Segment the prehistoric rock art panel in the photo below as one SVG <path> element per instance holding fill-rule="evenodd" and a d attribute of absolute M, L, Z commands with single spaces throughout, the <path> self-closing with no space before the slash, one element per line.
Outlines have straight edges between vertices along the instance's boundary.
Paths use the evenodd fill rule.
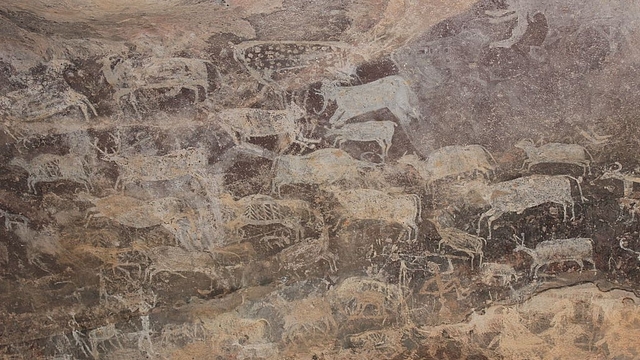
<path fill-rule="evenodd" d="M 299 1 L 172 1 L 154 5 L 133 0 L 125 15 L 118 4 L 88 5 L 74 17 L 58 10 L 67 5 L 55 1 L 44 7 L 31 0 L 0 7 L 0 140 L 0 304 L 0 355 L 9 358 L 91 359 L 196 358 L 257 359 L 495 359 L 597 358 L 634 359 L 638 352 L 640 233 L 639 161 L 634 155 L 640 141 L 637 126 L 638 6 L 624 1 L 582 3 L 551 0 L 518 0 L 447 4 L 423 0 L 346 1 L 335 5 Z M 332 22 L 316 28 L 322 18 Z"/>

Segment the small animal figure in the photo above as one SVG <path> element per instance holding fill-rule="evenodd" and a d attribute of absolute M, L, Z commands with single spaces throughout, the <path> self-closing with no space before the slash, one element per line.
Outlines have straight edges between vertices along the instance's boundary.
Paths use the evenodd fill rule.
<path fill-rule="evenodd" d="M 516 240 L 520 240 L 513 252 L 523 251 L 531 256 L 533 261 L 531 265 L 530 272 L 534 278 L 537 278 L 537 274 L 540 267 L 550 264 L 560 262 L 573 261 L 579 264 L 581 270 L 584 270 L 584 261 L 592 263 L 595 271 L 595 263 L 593 259 L 593 240 L 589 238 L 576 238 L 549 240 L 538 243 L 533 249 L 529 248 L 524 245 L 524 235 L 521 240 L 516 236 L 514 236 Z"/>
<path fill-rule="evenodd" d="M 528 139 L 524 139 L 515 144 L 514 146 L 521 149 L 526 152 L 528 158 L 523 162 L 522 169 L 526 166 L 529 172 L 531 167 L 537 164 L 546 163 L 561 163 L 577 165 L 583 167 L 583 176 L 585 176 L 587 171 L 591 175 L 590 163 L 593 162 L 593 158 L 586 148 L 576 144 L 548 143 L 538 147 L 535 146 L 532 140 Z"/>
<path fill-rule="evenodd" d="M 382 160 L 386 157 L 391 146 L 394 133 L 394 128 L 398 125 L 394 122 L 390 121 L 368 121 L 366 122 L 346 124 L 339 128 L 328 129 L 326 135 L 327 137 L 331 137 L 335 136 L 333 146 L 341 147 L 345 141 L 354 141 L 363 142 L 374 141 L 381 147 L 382 153 Z"/>

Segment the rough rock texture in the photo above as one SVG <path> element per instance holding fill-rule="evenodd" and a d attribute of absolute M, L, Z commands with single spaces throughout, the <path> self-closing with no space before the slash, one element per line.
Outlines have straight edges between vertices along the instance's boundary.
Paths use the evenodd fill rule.
<path fill-rule="evenodd" d="M 640 238 L 640 176 L 638 114 L 640 75 L 640 4 L 636 1 L 519 0 L 446 2 L 431 0 L 258 1 L 254 0 L 29 0 L 0 4 L 0 222 L 0 346 L 0 355 L 12 359 L 193 359 L 637 359 L 640 352 Z"/>

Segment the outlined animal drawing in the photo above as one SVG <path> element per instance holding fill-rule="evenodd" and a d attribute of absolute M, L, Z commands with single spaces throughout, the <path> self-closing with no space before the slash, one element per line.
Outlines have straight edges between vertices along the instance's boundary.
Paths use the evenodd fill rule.
<path fill-rule="evenodd" d="M 137 154 L 123 154 L 121 150 L 121 139 L 116 135 L 110 134 L 116 145 L 115 149 L 111 152 L 99 148 L 96 140 L 92 145 L 101 155 L 102 160 L 113 162 L 117 164 L 119 173 L 114 186 L 116 190 L 120 184 L 124 190 L 125 184 L 133 182 L 147 182 L 173 180 L 187 175 L 194 176 L 201 176 L 208 162 L 208 156 L 205 149 L 192 147 L 184 149 L 174 150 L 162 156 Z"/>
<path fill-rule="evenodd" d="M 345 141 L 355 141 L 362 142 L 375 141 L 381 148 L 382 153 L 381 155 L 382 159 L 385 159 L 392 144 L 392 140 L 397 124 L 391 121 L 366 121 L 368 122 L 352 123 L 346 124 L 339 128 L 332 128 L 328 129 L 325 135 L 327 138 L 331 137 L 335 137 L 333 144 L 334 148 L 336 145 L 340 148 Z"/>
<path fill-rule="evenodd" d="M 89 121 L 91 112 L 96 118 L 98 115 L 95 108 L 86 96 L 72 89 L 66 84 L 61 88 L 37 85 L 24 89 L 13 91 L 0 98 L 0 110 L 10 117 L 19 121 L 30 122 L 37 122 L 65 112 L 72 108 L 78 108 L 82 113 L 86 121 Z"/>
<path fill-rule="evenodd" d="M 540 267 L 557 262 L 573 261 L 579 264 L 581 270 L 583 270 L 585 261 L 593 264 L 595 269 L 595 263 L 593 259 L 593 240 L 589 238 L 576 238 L 548 240 L 540 242 L 532 249 L 524 245 L 524 235 L 521 239 L 514 235 L 515 240 L 519 242 L 513 252 L 522 251 L 530 255 L 533 261 L 530 268 L 530 272 L 534 278 L 537 278 L 537 274 Z"/>
<path fill-rule="evenodd" d="M 325 111 L 329 101 L 336 101 L 337 108 L 329 121 L 332 127 L 340 127 L 354 117 L 386 108 L 398 119 L 403 127 L 410 123 L 410 118 L 419 119 L 420 117 L 415 107 L 415 95 L 407 83 L 401 76 L 393 75 L 366 84 L 353 86 L 339 86 L 324 80 L 318 93 L 323 97 L 324 101 L 320 114 Z"/>
<path fill-rule="evenodd" d="M 414 154 L 404 154 L 398 161 L 398 163 L 408 165 L 416 169 L 418 173 L 426 182 L 426 187 L 428 191 L 431 184 L 436 181 L 452 176 L 459 176 L 470 173 L 477 172 L 483 174 L 487 179 L 493 170 L 494 172 L 496 162 L 490 152 L 480 145 L 471 145 L 463 146 L 454 145 L 442 147 L 436 150 L 424 161 Z"/>
<path fill-rule="evenodd" d="M 279 136 L 280 149 L 286 149 L 292 142 L 300 145 L 304 147 L 310 147 L 310 144 L 319 142 L 319 140 L 306 139 L 302 133 L 302 127 L 297 121 L 306 116 L 306 111 L 292 101 L 285 110 L 270 110 L 250 108 L 242 108 L 224 109 L 216 113 L 210 113 L 210 117 L 217 118 L 222 129 L 230 135 L 235 143 L 245 142 L 253 137 Z"/>
<path fill-rule="evenodd" d="M 585 176 L 587 171 L 591 174 L 590 164 L 593 162 L 593 158 L 586 148 L 580 145 L 575 144 L 549 143 L 536 147 L 532 140 L 528 139 L 524 139 L 515 144 L 514 146 L 523 150 L 528 155 L 522 166 L 522 170 L 526 166 L 529 172 L 531 167 L 537 164 L 548 163 L 561 163 L 577 165 L 583 167 L 583 176 Z"/>
<path fill-rule="evenodd" d="M 486 240 L 483 238 L 466 232 L 453 227 L 446 227 L 441 225 L 437 219 L 432 219 L 431 221 L 434 225 L 441 239 L 438 243 L 438 251 L 441 251 L 441 247 L 443 244 L 448 246 L 454 250 L 466 253 L 470 258 L 471 268 L 473 271 L 473 262 L 476 255 L 479 259 L 479 266 L 482 267 L 483 263 L 483 246 L 486 245 Z"/>
<path fill-rule="evenodd" d="M 282 155 L 275 158 L 273 165 L 272 193 L 277 193 L 280 197 L 280 190 L 283 185 L 296 184 L 306 184 L 329 185 L 342 181 L 354 182 L 358 180 L 365 169 L 372 169 L 378 165 L 352 158 L 349 154 L 339 149 L 321 149 L 303 156 L 289 155 Z"/>
<path fill-rule="evenodd" d="M 571 190 L 571 179 L 577 182 L 581 200 L 585 201 L 580 184 L 580 180 L 566 175 L 555 176 L 539 175 L 533 175 L 490 185 L 482 183 L 476 185 L 478 192 L 491 208 L 482 214 L 479 219 L 477 233 L 480 233 L 482 221 L 486 218 L 489 234 L 487 239 L 491 239 L 492 223 L 505 213 L 512 212 L 521 214 L 527 209 L 547 203 L 557 204 L 563 206 L 563 221 L 567 220 L 567 207 L 571 206 L 572 220 L 575 219 L 574 203 Z"/>
<path fill-rule="evenodd" d="M 605 170 L 603 174 L 595 180 L 601 179 L 600 180 L 614 179 L 619 180 L 623 182 L 623 197 L 629 198 L 632 196 L 634 184 L 640 184 L 640 176 L 632 173 L 626 172 L 622 172 L 622 166 L 619 162 L 615 162 L 616 168 Z"/>
<path fill-rule="evenodd" d="M 406 230 L 408 241 L 416 241 L 418 237 L 418 229 L 417 222 L 421 222 L 421 202 L 419 196 L 412 194 L 388 194 L 379 190 L 369 189 L 362 189 L 340 190 L 336 188 L 327 188 L 333 193 L 337 200 L 343 208 L 342 218 L 365 220 L 377 220 L 398 223 Z"/>
<path fill-rule="evenodd" d="M 88 164 L 82 156 L 74 154 L 59 155 L 53 154 L 41 154 L 28 161 L 25 158 L 17 157 L 11 160 L 10 165 L 19 166 L 28 172 L 27 182 L 29 190 L 36 194 L 35 184 L 42 182 L 54 182 L 62 180 L 72 181 L 84 185 L 87 191 L 93 188 L 90 180 Z"/>
<path fill-rule="evenodd" d="M 222 205 L 228 208 L 233 218 L 228 221 L 225 226 L 236 232 L 246 225 L 263 226 L 275 224 L 280 224 L 291 230 L 295 235 L 296 241 L 304 237 L 304 228 L 302 225 L 303 221 L 308 221 L 310 217 L 315 217 L 315 221 L 322 221 L 321 215 L 316 211 L 311 208 L 310 204 L 305 201 L 296 199 L 275 199 L 267 195 L 256 194 L 247 196 L 235 201 L 232 196 L 228 194 L 223 194 L 220 199 Z"/>
<path fill-rule="evenodd" d="M 112 99 L 122 107 L 122 97 L 127 96 L 129 102 L 138 114 L 136 94 L 139 90 L 170 89 L 168 96 L 175 96 L 183 89 L 193 90 L 196 103 L 200 100 L 200 87 L 205 99 L 207 98 L 207 90 L 209 86 L 207 65 L 212 63 L 205 60 L 179 57 L 171 58 L 145 58 L 138 61 L 124 58 L 118 55 L 112 55 L 100 60 L 102 66 L 101 70 L 107 83 L 116 89 Z"/>
<path fill-rule="evenodd" d="M 631 25 L 638 15 L 638 6 L 632 2 L 617 0 L 605 2 L 585 2 L 570 0 L 566 1 L 544 0 L 535 1 L 527 0 L 506 0 L 507 9 L 489 10 L 484 12 L 491 17 L 490 23 L 501 23 L 515 19 L 516 23 L 509 38 L 490 43 L 491 48 L 508 48 L 516 44 L 523 38 L 535 16 L 539 14 L 545 17 L 548 27 L 546 35 L 541 47 L 546 47 L 561 39 L 568 29 L 578 32 L 588 29 L 595 30 L 609 42 L 610 51 L 615 51 L 622 34 L 627 35 Z"/>

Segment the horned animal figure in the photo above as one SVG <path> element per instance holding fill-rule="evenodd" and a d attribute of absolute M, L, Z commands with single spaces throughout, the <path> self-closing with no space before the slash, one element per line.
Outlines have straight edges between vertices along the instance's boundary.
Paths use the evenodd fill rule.
<path fill-rule="evenodd" d="M 190 148 L 175 150 L 168 153 L 162 156 L 158 156 L 138 154 L 126 155 L 121 153 L 121 140 L 119 135 L 109 134 L 116 144 L 115 151 L 111 152 L 99 148 L 96 140 L 92 145 L 102 156 L 101 158 L 106 161 L 115 162 L 118 167 L 119 173 L 113 188 L 117 189 L 120 184 L 123 190 L 126 183 L 145 181 L 145 182 L 174 180 L 181 177 L 188 175 L 197 177 L 202 175 L 208 162 L 207 152 L 202 148 Z"/>
<path fill-rule="evenodd" d="M 304 217 L 309 217 L 313 214 L 316 218 L 316 221 L 321 220 L 321 216 L 318 211 L 312 210 L 310 204 L 302 200 L 292 199 L 275 199 L 266 195 L 257 194 L 244 197 L 238 200 L 234 200 L 232 196 L 224 193 L 221 197 L 221 203 L 230 209 L 233 217 L 225 225 L 236 232 L 246 225 L 260 226 L 266 226 L 274 224 L 280 224 L 292 230 L 295 234 L 296 240 L 300 240 L 304 235 L 304 228 L 301 224 Z"/>
<path fill-rule="evenodd" d="M 377 165 L 352 158 L 348 153 L 338 149 L 321 149 L 303 156 L 287 155 L 283 155 L 276 158 L 273 163 L 273 168 L 274 176 L 272 182 L 272 193 L 277 193 L 280 197 L 280 190 L 283 185 L 294 184 L 308 184 L 329 185 L 342 180 L 352 182 L 358 180 L 362 171 L 365 169 L 375 168 Z"/>
<path fill-rule="evenodd" d="M 473 271 L 473 261 L 476 255 L 479 257 L 479 266 L 482 267 L 483 252 L 482 249 L 486 242 L 484 238 L 470 234 L 466 232 L 453 227 L 445 227 L 441 225 L 437 218 L 429 220 L 433 223 L 441 239 L 438 243 L 438 251 L 440 251 L 443 244 L 444 244 L 450 247 L 454 250 L 466 253 L 470 258 L 471 264 L 471 268 Z"/>
<path fill-rule="evenodd" d="M 76 182 L 84 185 L 87 191 L 93 188 L 90 179 L 88 165 L 82 156 L 71 154 L 64 155 L 46 154 L 41 154 L 28 161 L 22 158 L 16 157 L 9 163 L 20 167 L 28 172 L 27 182 L 29 190 L 35 194 L 37 193 L 35 185 L 40 182 L 54 182 L 62 180 L 66 180 Z"/>
<path fill-rule="evenodd" d="M 545 265 L 560 262 L 573 261 L 579 264 L 581 270 L 584 270 L 584 261 L 592 263 L 595 271 L 595 263 L 593 259 L 593 240 L 589 238 L 576 238 L 549 240 L 543 241 L 537 244 L 534 249 L 524 246 L 524 233 L 521 238 L 514 236 L 516 241 L 520 240 L 513 252 L 523 251 L 532 257 L 532 263 L 530 268 L 530 272 L 536 279 L 539 268 Z"/>
<path fill-rule="evenodd" d="M 537 164 L 546 163 L 561 163 L 577 165 L 583 167 L 583 176 L 585 176 L 587 171 L 591 174 L 590 163 L 593 162 L 593 158 L 586 148 L 580 145 L 573 144 L 553 143 L 548 143 L 538 147 L 535 146 L 532 140 L 528 139 L 524 139 L 515 144 L 514 146 L 521 149 L 526 152 L 528 158 L 523 162 L 522 169 L 526 166 L 529 172 L 531 167 Z"/>
<path fill-rule="evenodd" d="M 426 161 L 421 161 L 417 155 L 407 154 L 398 159 L 398 163 L 413 167 L 425 181 L 425 185 L 428 191 L 433 182 L 452 176 L 458 176 L 469 173 L 476 172 L 483 174 L 485 177 L 489 177 L 490 173 L 495 169 L 495 160 L 489 151 L 480 145 L 455 146 L 446 146 L 439 149 L 430 154 Z"/>
<path fill-rule="evenodd" d="M 507 264 L 499 263 L 484 263 L 481 268 L 480 279 L 484 284 L 488 285 L 492 285 L 499 281 L 499 284 L 503 286 L 510 285 L 512 280 L 518 280 L 519 276 L 515 269 L 511 265 Z"/>
<path fill-rule="evenodd" d="M 319 142 L 319 140 L 306 139 L 302 134 L 301 126 L 296 121 L 306 116 L 306 111 L 292 101 L 290 105 L 284 110 L 269 110 L 250 108 L 242 108 L 224 109 L 216 113 L 211 113 L 209 117 L 214 117 L 218 119 L 220 125 L 232 138 L 235 143 L 246 142 L 249 138 L 254 137 L 276 136 L 280 137 L 281 148 L 283 149 L 293 142 L 305 147 L 310 147 L 310 144 Z M 236 133 L 240 135 L 240 141 L 236 137 Z"/>
<path fill-rule="evenodd" d="M 101 70 L 108 84 L 114 87 L 115 91 L 113 98 L 121 107 L 122 97 L 128 96 L 130 103 L 138 113 L 136 102 L 136 91 L 150 89 L 170 89 L 169 96 L 175 96 L 184 88 L 195 92 L 195 102 L 199 101 L 200 87 L 202 87 L 205 99 L 207 98 L 208 80 L 208 72 L 206 64 L 211 64 L 211 62 L 199 59 L 183 58 L 146 58 L 138 62 L 116 55 L 101 59 L 102 66 Z"/>
<path fill-rule="evenodd" d="M 415 95 L 407 83 L 401 76 L 393 75 L 366 84 L 354 86 L 340 86 L 326 81 L 322 83 L 319 93 L 324 98 L 324 103 L 320 113 L 325 111 L 329 101 L 335 101 L 338 107 L 329 121 L 332 126 L 339 127 L 345 124 L 348 120 L 360 115 L 370 112 L 387 108 L 393 115 L 397 117 L 403 127 L 410 123 L 410 116 L 416 119 L 420 117 L 416 109 L 412 106 L 411 102 L 415 102 Z"/>
<path fill-rule="evenodd" d="M 72 89 L 67 85 L 61 90 L 38 86 L 30 88 L 13 91 L 0 98 L 0 110 L 7 114 L 7 115 L 20 121 L 31 122 L 39 121 L 67 111 L 71 108 L 77 107 L 82 113 L 86 121 L 89 121 L 90 115 L 90 110 L 94 116 L 98 116 L 96 110 L 89 100 L 86 96 Z"/>
<path fill-rule="evenodd" d="M 508 48 L 520 42 L 524 37 L 535 16 L 540 14 L 544 16 L 547 28 L 544 39 L 540 47 L 544 48 L 560 40 L 565 35 L 561 34 L 562 29 L 579 29 L 578 32 L 585 29 L 590 29 L 609 42 L 609 51 L 616 51 L 617 41 L 628 33 L 639 12 L 637 4 L 628 1 L 614 0 L 605 3 L 572 1 L 559 2 L 552 0 L 540 0 L 536 1 L 524 0 L 505 0 L 506 9 L 490 10 L 484 12 L 491 17 L 490 22 L 495 24 L 515 20 L 516 21 L 509 38 L 490 43 L 490 47 Z"/>
<path fill-rule="evenodd" d="M 623 195 L 627 198 L 631 197 L 633 191 L 633 187 L 635 183 L 640 184 L 640 175 L 636 175 L 631 173 L 626 172 L 622 172 L 622 166 L 619 162 L 615 162 L 616 168 L 605 171 L 598 179 L 602 180 L 613 179 L 621 180 L 623 183 Z"/>
<path fill-rule="evenodd" d="M 362 189 L 340 190 L 336 188 L 329 188 L 344 209 L 341 219 L 345 218 L 363 220 L 378 220 L 398 223 L 403 227 L 407 234 L 408 241 L 417 241 L 418 235 L 418 228 L 417 224 L 421 219 L 421 202 L 419 197 L 414 194 L 388 194 L 384 192 L 372 189 Z"/>
<path fill-rule="evenodd" d="M 339 128 L 335 128 L 327 129 L 325 137 L 331 137 L 336 136 L 332 146 L 335 146 L 341 147 L 345 141 L 357 141 L 362 142 L 375 141 L 381 148 L 382 152 L 381 156 L 383 160 L 388 154 L 389 149 L 392 144 L 392 140 L 394 133 L 394 128 L 398 125 L 394 122 L 390 121 L 367 121 L 369 122 L 354 123 L 346 124 Z"/>
<path fill-rule="evenodd" d="M 479 219 L 477 233 L 479 234 L 483 219 L 487 218 L 487 224 L 489 233 L 487 239 L 491 239 L 492 223 L 505 213 L 514 212 L 521 214 L 527 209 L 547 203 L 554 203 L 563 206 L 563 220 L 567 221 L 567 207 L 571 206 L 572 220 L 575 219 L 574 203 L 571 191 L 570 179 L 576 180 L 581 199 L 586 200 L 583 195 L 579 180 L 566 175 L 555 176 L 539 175 L 533 175 L 491 185 L 476 183 L 477 191 L 491 208 L 482 214 Z"/>

